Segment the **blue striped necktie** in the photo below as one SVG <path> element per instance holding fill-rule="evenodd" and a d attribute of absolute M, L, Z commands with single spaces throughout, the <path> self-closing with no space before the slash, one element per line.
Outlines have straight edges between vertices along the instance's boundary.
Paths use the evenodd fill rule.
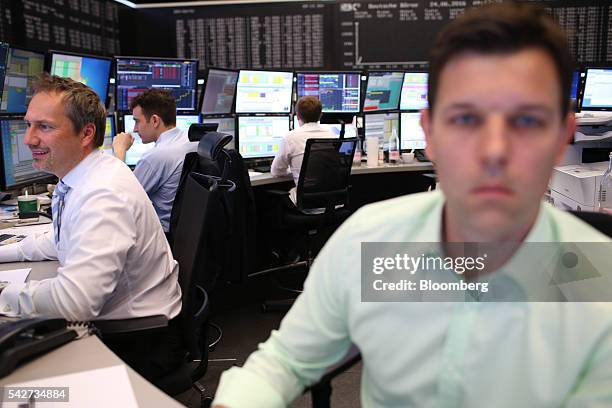
<path fill-rule="evenodd" d="M 56 186 L 52 198 L 52 215 L 54 231 L 55 241 L 56 245 L 60 241 L 60 237 L 61 219 L 64 206 L 65 197 L 67 193 L 70 189 L 70 187 L 60 180 L 60 182 Z"/>

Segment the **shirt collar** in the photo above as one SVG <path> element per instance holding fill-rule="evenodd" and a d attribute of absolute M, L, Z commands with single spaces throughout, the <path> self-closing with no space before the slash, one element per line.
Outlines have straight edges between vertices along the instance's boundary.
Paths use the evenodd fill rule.
<path fill-rule="evenodd" d="M 183 134 L 182 130 L 178 127 L 174 127 L 174 128 L 162 132 L 155 143 L 157 145 L 155 146 L 173 142 L 176 140 L 181 138 Z"/>
<path fill-rule="evenodd" d="M 96 148 L 82 160 L 62 178 L 63 183 L 69 187 L 73 189 L 77 187 L 86 177 L 86 175 L 90 169 L 94 167 L 97 160 L 103 153 L 102 150 Z"/>

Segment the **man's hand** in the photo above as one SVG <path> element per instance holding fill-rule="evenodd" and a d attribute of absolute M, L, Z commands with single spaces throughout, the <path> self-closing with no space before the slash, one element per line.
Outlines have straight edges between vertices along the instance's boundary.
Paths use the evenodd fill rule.
<path fill-rule="evenodd" d="M 125 160 L 126 153 L 132 145 L 134 141 L 134 137 L 129 133 L 121 132 L 114 137 L 113 142 L 113 148 L 114 156 L 122 161 L 126 161 Z"/>

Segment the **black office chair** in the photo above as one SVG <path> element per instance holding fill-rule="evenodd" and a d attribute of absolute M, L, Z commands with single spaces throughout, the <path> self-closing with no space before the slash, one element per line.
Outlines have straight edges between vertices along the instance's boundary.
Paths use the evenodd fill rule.
<path fill-rule="evenodd" d="M 296 204 L 292 202 L 287 191 L 270 190 L 268 192 L 272 198 L 270 207 L 271 227 L 277 239 L 272 245 L 280 260 L 289 260 L 290 263 L 253 273 L 251 277 L 298 269 L 308 269 L 314 258 L 327 239 L 350 214 L 348 208 L 349 184 L 352 162 L 358 138 L 335 139 L 327 138 L 314 138 L 307 141 L 297 186 Z M 290 305 L 290 301 L 265 302 L 263 306 L 266 310 L 285 309 Z M 297 248 L 297 253 L 291 253 Z"/>
<path fill-rule="evenodd" d="M 572 214 L 583 221 L 589 224 L 594 228 L 612 238 L 612 215 L 607 214 L 598 212 L 582 211 L 568 211 Z"/>

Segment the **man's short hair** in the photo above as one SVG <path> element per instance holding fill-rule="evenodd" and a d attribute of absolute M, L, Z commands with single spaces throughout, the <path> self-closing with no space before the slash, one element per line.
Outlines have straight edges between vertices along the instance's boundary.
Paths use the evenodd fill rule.
<path fill-rule="evenodd" d="M 62 94 L 62 100 L 65 110 L 66 115 L 72 124 L 76 133 L 81 132 L 86 125 L 90 123 L 94 123 L 96 130 L 94 140 L 94 146 L 99 147 L 103 145 L 106 125 L 106 112 L 104 107 L 95 91 L 83 84 L 71 79 L 43 73 L 33 83 L 33 89 L 34 95 L 41 93 L 57 93 Z"/>
<path fill-rule="evenodd" d="M 570 93 L 573 70 L 575 66 L 569 51 L 566 35 L 563 31 L 541 7 L 528 4 L 505 3 L 489 5 L 472 9 L 446 26 L 439 34 L 430 53 L 428 88 L 429 109 L 434 110 L 440 76 L 443 69 L 454 57 L 467 52 L 474 52 L 482 54 L 508 54 L 528 48 L 537 48 L 546 52 L 552 59 L 558 74 L 558 79 L 561 90 L 560 106 L 564 117 L 568 113 L 570 105 Z"/>
<path fill-rule="evenodd" d="M 139 94 L 130 101 L 130 109 L 133 110 L 136 106 L 140 106 L 147 121 L 148 122 L 153 114 L 157 115 L 161 118 L 165 125 L 176 125 L 176 103 L 174 98 L 168 91 L 160 89 L 154 88 L 145 91 Z"/>
<path fill-rule="evenodd" d="M 320 120 L 322 112 L 322 105 L 320 101 L 317 97 L 313 96 L 304 96 L 299 99 L 296 104 L 296 110 L 300 117 L 304 123 L 318 122 Z"/>

